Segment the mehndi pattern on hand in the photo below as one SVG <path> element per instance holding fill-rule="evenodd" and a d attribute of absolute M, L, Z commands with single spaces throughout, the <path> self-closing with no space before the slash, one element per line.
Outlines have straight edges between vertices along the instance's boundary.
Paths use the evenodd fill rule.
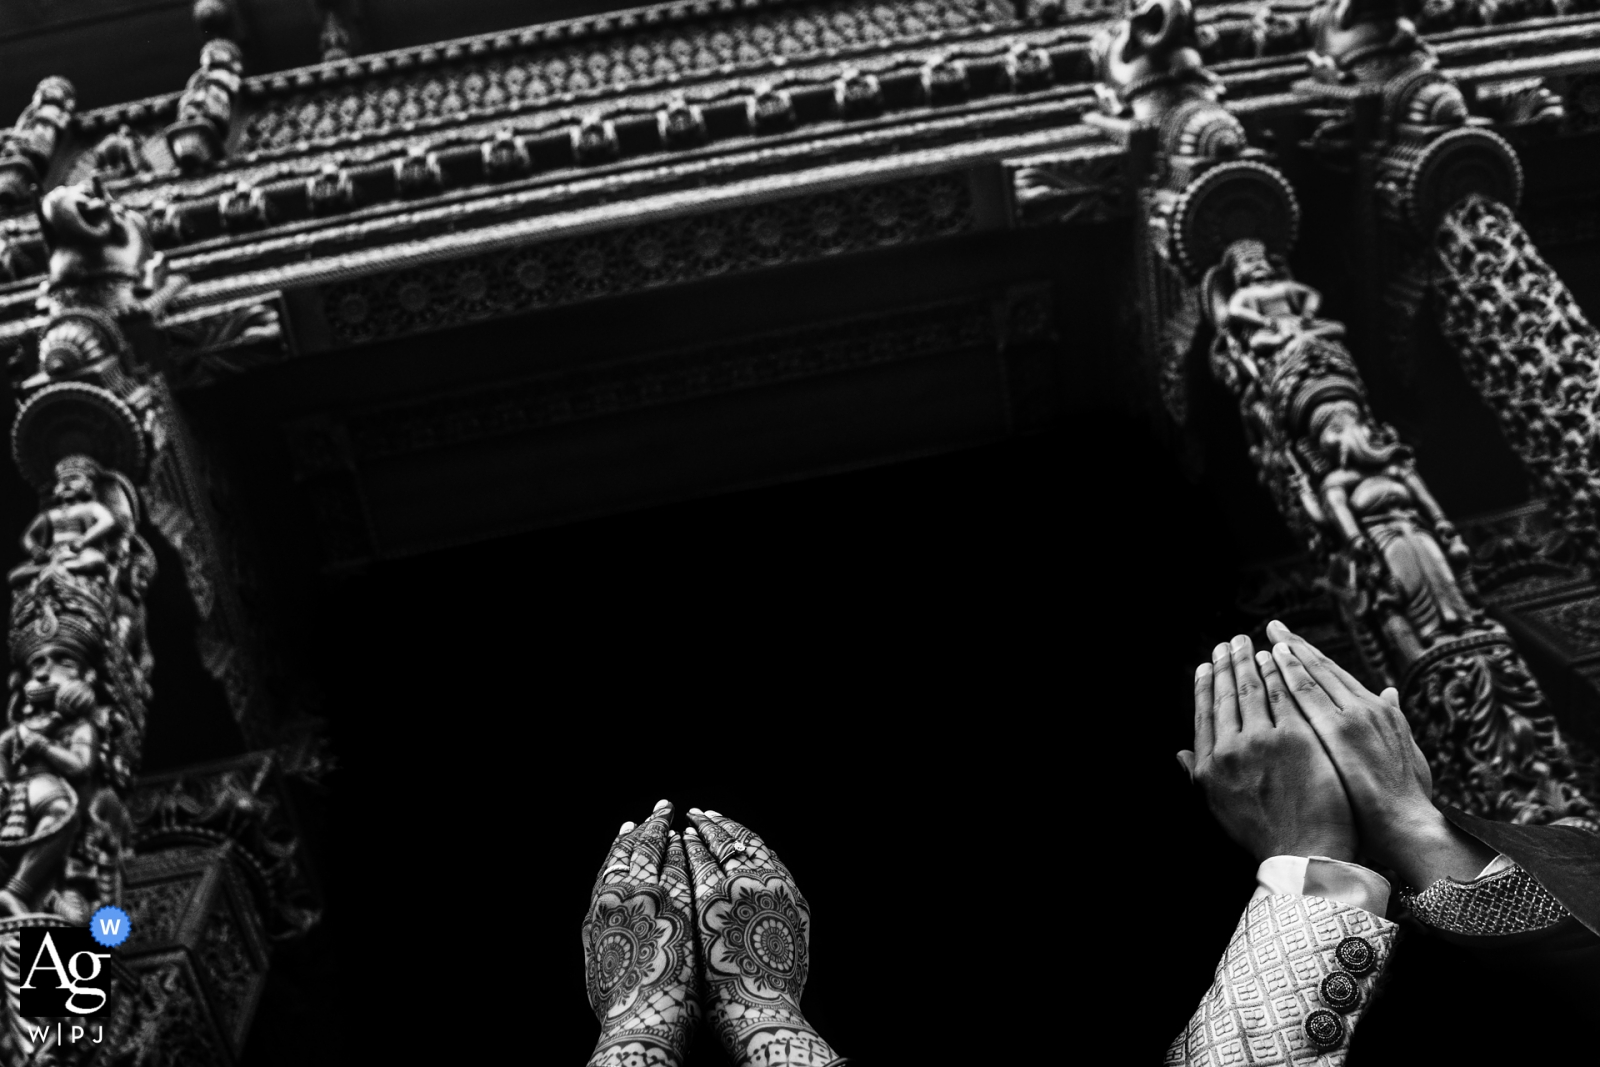
<path fill-rule="evenodd" d="M 692 897 L 683 838 L 669 829 L 673 814 L 671 804 L 662 800 L 643 824 L 624 823 L 597 880 L 582 932 L 589 1003 L 602 1024 L 602 1035 L 589 1062 L 590 1067 L 677 1067 L 684 1062 L 700 1011 Z"/>
<path fill-rule="evenodd" d="M 798 1006 L 809 971 L 810 910 L 787 868 L 759 836 L 739 823 L 716 812 L 690 809 L 689 816 L 695 827 L 685 831 L 684 840 L 694 884 L 694 897 L 707 986 L 707 1008 L 727 1053 L 742 1067 L 837 1063 L 842 1061 L 805 1019 Z"/>

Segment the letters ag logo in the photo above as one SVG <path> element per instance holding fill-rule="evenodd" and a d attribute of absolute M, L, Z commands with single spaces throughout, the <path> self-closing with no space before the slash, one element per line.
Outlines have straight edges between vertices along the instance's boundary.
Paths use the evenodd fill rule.
<path fill-rule="evenodd" d="M 20 987 L 20 1014 L 25 1017 L 38 1018 L 91 1015 L 104 1009 L 109 997 L 110 972 L 104 965 L 112 954 L 99 946 L 86 928 L 36 929 L 20 930 L 20 959 L 22 979 Z"/>

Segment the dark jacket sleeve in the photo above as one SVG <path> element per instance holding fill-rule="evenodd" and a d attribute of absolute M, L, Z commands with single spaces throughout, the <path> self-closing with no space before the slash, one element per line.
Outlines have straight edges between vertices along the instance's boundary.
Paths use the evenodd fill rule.
<path fill-rule="evenodd" d="M 1600 938 L 1600 836 L 1579 828 L 1563 826 L 1526 826 L 1490 821 L 1443 806 L 1442 812 L 1456 826 L 1512 860 L 1534 877 L 1542 887 L 1594 935 Z"/>

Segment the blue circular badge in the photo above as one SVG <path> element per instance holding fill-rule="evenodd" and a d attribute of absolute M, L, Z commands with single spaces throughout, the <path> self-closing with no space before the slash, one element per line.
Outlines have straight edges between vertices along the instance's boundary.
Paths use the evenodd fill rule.
<path fill-rule="evenodd" d="M 94 940 L 101 945 L 108 948 L 118 946 L 127 940 L 131 932 L 131 921 L 126 913 L 120 908 L 108 905 L 102 907 L 95 912 L 90 921 L 90 933 Z"/>

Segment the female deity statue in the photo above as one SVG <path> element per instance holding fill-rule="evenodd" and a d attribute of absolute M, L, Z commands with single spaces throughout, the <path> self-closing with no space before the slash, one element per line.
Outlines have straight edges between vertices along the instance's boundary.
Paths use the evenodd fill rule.
<path fill-rule="evenodd" d="M 1481 621 L 1482 613 L 1471 601 L 1456 568 L 1465 568 L 1469 561 L 1468 550 L 1412 465 L 1403 445 L 1379 439 L 1357 400 L 1337 395 L 1317 405 L 1309 417 L 1309 433 L 1300 446 L 1320 477 L 1314 502 L 1322 523 L 1334 528 L 1361 571 L 1370 574 L 1379 566 L 1379 602 L 1389 601 L 1407 626 L 1387 626 L 1406 660 L 1414 659 L 1441 637 L 1458 632 Z"/>

